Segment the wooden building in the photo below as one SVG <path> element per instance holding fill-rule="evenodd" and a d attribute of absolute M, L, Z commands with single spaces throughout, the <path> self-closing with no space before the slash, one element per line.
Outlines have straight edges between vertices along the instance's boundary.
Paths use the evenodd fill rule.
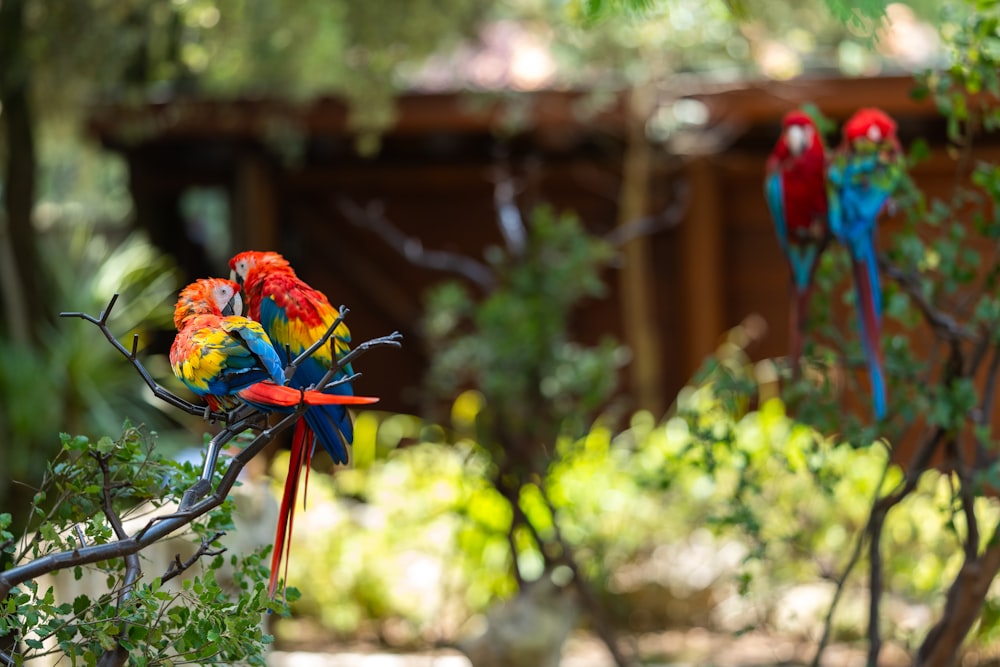
<path fill-rule="evenodd" d="M 508 173 L 519 187 L 516 198 L 523 211 L 542 201 L 577 213 L 592 232 L 606 234 L 635 217 L 682 211 L 679 219 L 629 243 L 623 266 L 609 271 L 609 297 L 585 305 L 572 325 L 588 343 L 609 332 L 632 346 L 636 357 L 621 379 L 634 404 L 661 412 L 727 330 L 756 313 L 767 323 L 767 334 L 751 349 L 754 357 L 781 356 L 786 348 L 787 271 L 762 196 L 763 162 L 777 135 L 781 114 L 800 103 L 812 102 L 838 123 L 860 106 L 880 106 L 899 120 L 904 145 L 917 136 L 928 136 L 936 151 L 914 177 L 931 193 L 951 187 L 954 165 L 944 152 L 943 126 L 931 104 L 910 99 L 911 78 L 817 79 L 693 91 L 684 94 L 706 105 L 705 123 L 662 142 L 647 140 L 645 118 L 636 119 L 625 97 L 596 115 L 583 113 L 586 95 L 560 92 L 519 93 L 493 98 L 457 94 L 405 95 L 398 100 L 398 120 L 382 137 L 380 150 L 370 158 L 358 154 L 343 105 L 325 99 L 301 106 L 266 100 L 179 100 L 137 108 L 102 107 L 92 118 L 91 129 L 106 147 L 127 157 L 139 223 L 163 249 L 175 255 L 191 278 L 227 271 L 188 230 L 179 204 L 190 187 L 219 187 L 229 203 L 229 244 L 219 258 L 241 249 L 275 249 L 284 253 L 307 281 L 352 308 L 350 324 L 356 340 L 400 330 L 406 338 L 404 350 L 373 353 L 358 364 L 364 373 L 358 391 L 384 396 L 382 408 L 411 412 L 419 409 L 418 387 L 426 360 L 418 329 L 426 288 L 450 275 L 412 265 L 373 231 L 348 221 L 343 205 L 379 203 L 386 219 L 425 247 L 480 258 L 488 245 L 501 243 L 494 196 L 498 174 Z M 643 191 L 629 199 L 622 196 L 623 174 Z"/>

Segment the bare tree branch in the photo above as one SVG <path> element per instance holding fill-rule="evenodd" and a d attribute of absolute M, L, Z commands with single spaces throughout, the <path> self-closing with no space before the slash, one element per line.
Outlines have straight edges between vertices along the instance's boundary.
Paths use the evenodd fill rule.
<path fill-rule="evenodd" d="M 156 518 L 132 536 L 112 542 L 50 554 L 0 573 L 0 599 L 6 598 L 13 587 L 53 571 L 132 555 L 179 529 L 223 503 L 241 471 L 250 460 L 261 451 L 280 433 L 292 425 L 304 410 L 304 406 L 282 419 L 275 425 L 260 432 L 252 442 L 235 455 L 215 490 L 211 495 L 189 508 Z"/>
<path fill-rule="evenodd" d="M 185 412 L 192 415 L 209 417 L 214 420 L 225 422 L 227 417 L 224 413 L 210 413 L 205 406 L 196 405 L 181 398 L 161 387 L 152 377 L 137 358 L 138 335 L 133 337 L 131 351 L 124 347 L 117 339 L 107 326 L 107 320 L 113 308 L 119 297 L 117 291 L 111 298 L 107 306 L 98 318 L 82 312 L 61 312 L 59 317 L 73 317 L 80 318 L 97 325 L 110 343 L 132 364 L 156 397 Z"/>
<path fill-rule="evenodd" d="M 936 307 L 927 297 L 924 293 L 922 283 L 918 276 L 904 270 L 893 264 L 883 255 L 879 255 L 878 260 L 879 267 L 886 275 L 895 280 L 914 302 L 932 329 L 944 339 L 954 341 L 975 341 L 980 338 L 980 334 L 956 321 L 954 317 Z"/>
<path fill-rule="evenodd" d="M 617 226 L 604 237 L 607 242 L 616 247 L 623 246 L 633 239 L 650 235 L 679 226 L 686 216 L 689 207 L 691 188 L 687 182 L 675 181 L 674 186 L 674 196 L 671 203 L 665 209 L 654 215 L 640 217 Z"/>
<path fill-rule="evenodd" d="M 336 201 L 337 207 L 346 220 L 360 228 L 368 230 L 380 236 L 385 243 L 414 265 L 425 268 L 457 274 L 469 280 L 485 292 L 491 291 L 495 284 L 495 276 L 487 265 L 461 254 L 425 249 L 420 239 L 405 234 L 385 217 L 383 205 L 379 202 L 372 202 L 363 208 L 346 197 L 339 197 Z"/>
<path fill-rule="evenodd" d="M 527 243 L 527 231 L 519 208 L 516 202 L 515 197 L 519 190 L 510 174 L 508 167 L 504 164 L 496 167 L 494 171 L 494 205 L 496 210 L 498 226 L 506 244 L 511 256 L 518 257 L 523 256 Z"/>
<path fill-rule="evenodd" d="M 833 618 L 851 573 L 860 560 L 866 540 L 871 530 L 867 528 L 859 533 L 853 550 L 842 572 L 835 582 L 835 591 L 824 620 L 823 631 L 818 644 L 810 667 L 819 667 L 823 653 L 830 639 L 833 628 Z M 872 501 L 872 513 L 869 518 L 868 526 L 870 526 L 882 486 L 892 465 L 892 461 L 887 459 L 878 483 L 875 486 L 874 497 Z"/>
<path fill-rule="evenodd" d="M 346 306 L 341 305 L 339 309 L 337 318 L 331 324 L 321 338 L 316 341 L 294 359 L 290 361 L 285 370 L 285 378 L 286 382 L 291 380 L 300 364 L 310 357 L 333 336 L 336 329 L 344 320 L 346 316 L 350 311 Z M 336 360 L 337 358 L 334 345 L 331 343 L 331 358 Z M 348 362 L 338 361 L 337 366 L 339 368 L 343 367 Z M 326 383 L 320 383 L 321 386 Z"/>

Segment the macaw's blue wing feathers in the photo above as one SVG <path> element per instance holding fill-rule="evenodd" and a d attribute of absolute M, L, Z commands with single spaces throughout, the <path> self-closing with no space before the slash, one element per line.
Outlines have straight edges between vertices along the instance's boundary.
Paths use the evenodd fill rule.
<path fill-rule="evenodd" d="M 774 223 L 777 237 L 783 252 L 788 253 L 789 249 L 788 238 L 788 232 L 783 201 L 783 191 L 781 173 L 776 171 L 767 176 L 765 180 L 765 195 Z"/>
<path fill-rule="evenodd" d="M 795 289 L 799 294 L 811 290 L 813 276 L 823 247 L 820 243 L 815 244 L 799 244 L 788 249 L 788 259 L 791 267 L 792 277 Z"/>
<path fill-rule="evenodd" d="M 232 316 L 222 319 L 222 329 L 234 336 L 241 342 L 246 351 L 246 363 L 265 370 L 271 381 L 277 384 L 284 384 L 284 364 L 260 324 L 242 317 Z"/>
<path fill-rule="evenodd" d="M 259 305 L 260 321 L 266 331 L 275 332 L 272 336 L 281 361 L 286 365 L 290 361 L 289 355 L 294 359 L 325 333 L 325 329 L 311 327 L 308 333 L 298 333 L 289 319 L 287 311 L 273 298 L 263 298 Z M 345 407 L 336 405 L 313 408 L 306 412 L 305 418 L 310 428 L 337 464 L 348 462 L 346 443 L 353 443 L 353 427 L 350 415 Z M 325 346 L 302 363 L 287 383 L 293 387 L 311 387 L 321 381 L 328 371 L 328 364 L 334 363 L 329 351 L 329 346 Z M 341 383 L 328 391 L 341 395 L 353 395 L 353 390 L 350 383 Z M 337 336 L 338 344 L 346 347 L 345 336 Z M 337 377 L 352 373 L 348 365 Z M 295 345 L 278 343 L 295 339 Z"/>

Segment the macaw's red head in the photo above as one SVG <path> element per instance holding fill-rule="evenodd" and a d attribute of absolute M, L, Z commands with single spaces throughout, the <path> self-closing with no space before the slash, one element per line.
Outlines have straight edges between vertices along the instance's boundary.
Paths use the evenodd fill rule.
<path fill-rule="evenodd" d="M 855 112 L 846 122 L 843 129 L 843 137 L 846 144 L 855 145 L 859 142 L 868 141 L 875 145 L 879 145 L 888 142 L 898 146 L 897 129 L 897 123 L 884 112 L 876 108 L 862 108 Z"/>
<path fill-rule="evenodd" d="M 249 277 L 253 274 L 262 274 L 276 272 L 292 272 L 291 266 L 283 256 L 275 252 L 245 251 L 234 256 L 229 262 L 231 270 L 231 279 L 237 282 L 241 285 L 245 285 Z"/>
<path fill-rule="evenodd" d="M 808 114 L 800 110 L 794 110 L 787 113 L 782 120 L 782 134 L 778 144 L 784 143 L 787 151 L 791 156 L 797 157 L 809 150 L 821 145 L 821 138 L 814 122 Z"/>
<path fill-rule="evenodd" d="M 801 165 L 803 156 L 809 155 L 805 162 L 816 165 L 815 169 L 821 169 L 825 154 L 825 150 L 822 138 L 812 118 L 802 110 L 794 110 L 787 113 L 782 120 L 782 132 L 775 145 L 767 161 L 767 169 L 769 173 L 779 169 L 783 170 L 794 169 L 793 165 Z"/>
<path fill-rule="evenodd" d="M 229 280 L 218 278 L 199 279 L 182 289 L 175 307 L 174 316 L 174 322 L 177 329 L 182 329 L 184 324 L 189 318 L 200 315 L 214 315 L 221 316 L 242 315 L 243 304 L 239 293 L 240 289 L 238 284 Z"/>

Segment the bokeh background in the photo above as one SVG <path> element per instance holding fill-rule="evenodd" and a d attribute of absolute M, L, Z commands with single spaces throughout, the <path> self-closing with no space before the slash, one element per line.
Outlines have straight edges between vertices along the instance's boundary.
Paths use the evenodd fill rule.
<path fill-rule="evenodd" d="M 279 250 L 308 282 L 347 307 L 355 342 L 400 330 L 402 350 L 375 350 L 358 361 L 357 392 L 382 397 L 377 409 L 357 413 L 352 465 L 338 470 L 318 455 L 292 553 L 289 581 L 303 592 L 288 618 L 272 619 L 275 664 L 304 664 L 290 652 L 407 652 L 490 665 L 475 643 L 489 612 L 500 642 L 563 646 L 566 664 L 613 664 L 603 640 L 616 635 L 649 664 L 780 664 L 809 661 L 873 496 L 902 475 L 884 447 L 840 447 L 790 418 L 778 394 L 779 359 L 787 349 L 787 272 L 762 195 L 764 164 L 786 110 L 812 103 L 836 126 L 861 106 L 879 106 L 897 118 L 904 146 L 919 142 L 925 157 L 910 175 L 930 198 L 953 187 L 956 157 L 945 120 L 929 98 L 912 95 L 916 73 L 950 66 L 956 33 L 985 3 L 671 0 L 500 1 L 0 0 L 0 223 L 0 509 L 22 513 L 63 432 L 114 436 L 126 418 L 156 433 L 161 447 L 179 457 L 197 457 L 206 423 L 170 412 L 93 328 L 56 317 L 60 311 L 99 312 L 116 291 L 123 295 L 110 322 L 123 341 L 138 333 L 142 361 L 165 386 L 180 392 L 166 362 L 175 292 L 195 277 L 228 274 L 227 258 L 242 249 Z M 904 665 L 927 631 L 957 566 L 947 475 L 930 475 L 895 513 L 886 538 L 885 662 Z M 865 577 L 857 574 L 832 622 L 835 665 L 863 659 Z M 760 391 L 735 411 L 700 381 L 708 357 Z M 274 496 L 280 492 L 287 457 L 279 441 L 255 472 Z M 983 623 L 969 655 L 991 655 L 996 624 Z M 995 136 L 977 142 L 975 159 L 998 158 Z M 840 398 L 850 414 L 867 404 L 848 390 Z M 590 600 L 565 583 L 576 576 L 589 582 Z M 996 506 L 981 498 L 981 516 L 992 517 Z M 828 315 L 850 310 L 835 299 Z"/>

